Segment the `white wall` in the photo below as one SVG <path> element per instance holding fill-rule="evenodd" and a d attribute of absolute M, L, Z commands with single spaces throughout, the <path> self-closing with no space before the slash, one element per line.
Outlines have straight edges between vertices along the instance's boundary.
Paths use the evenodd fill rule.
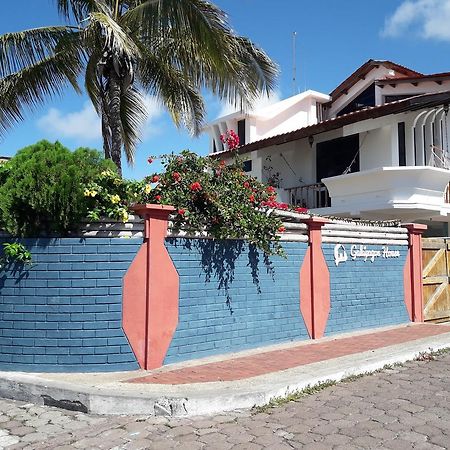
<path fill-rule="evenodd" d="M 360 171 L 368 170 L 386 166 L 391 166 L 393 162 L 392 151 L 392 134 L 393 126 L 389 125 L 360 134 Z M 394 125 L 396 128 L 397 124 Z"/>
<path fill-rule="evenodd" d="M 379 93 L 381 101 L 380 104 L 384 104 L 386 102 L 384 100 L 385 96 L 402 95 L 419 95 L 423 94 L 436 93 L 450 90 L 450 80 L 446 81 L 443 81 L 441 85 L 440 85 L 433 81 L 429 81 L 419 82 L 417 86 L 415 86 L 409 82 L 399 83 L 394 87 L 388 84 L 382 88 L 378 85 L 377 90 Z M 395 84 L 395 80 L 393 80 L 393 84 Z"/>
<path fill-rule="evenodd" d="M 262 166 L 273 166 L 272 172 L 280 172 L 282 180 L 280 183 L 280 187 L 285 189 L 315 182 L 315 152 L 309 145 L 306 138 L 301 140 L 270 147 L 258 151 L 258 156 L 261 160 Z M 262 170 L 260 179 L 265 183 L 269 175 L 268 171 Z M 269 156 L 272 158 L 270 162 L 265 159 Z M 285 159 L 281 157 L 281 153 Z"/>
<path fill-rule="evenodd" d="M 383 66 L 379 66 L 378 68 L 375 68 L 368 73 L 365 78 L 358 81 L 349 89 L 347 94 L 343 94 L 335 101 L 333 103 L 331 107 L 327 112 L 327 118 L 331 118 L 336 116 L 336 114 L 346 106 L 377 79 L 382 79 L 390 75 L 391 70 Z"/>

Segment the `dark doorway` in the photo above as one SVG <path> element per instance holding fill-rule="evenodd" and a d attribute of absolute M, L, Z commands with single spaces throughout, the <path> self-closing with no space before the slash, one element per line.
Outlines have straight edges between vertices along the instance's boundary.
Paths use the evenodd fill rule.
<path fill-rule="evenodd" d="M 350 136 L 336 139 L 316 144 L 316 168 L 317 182 L 320 182 L 324 178 L 341 175 L 349 168 L 348 172 L 357 172 L 360 170 L 359 161 L 359 134 L 355 134 Z"/>

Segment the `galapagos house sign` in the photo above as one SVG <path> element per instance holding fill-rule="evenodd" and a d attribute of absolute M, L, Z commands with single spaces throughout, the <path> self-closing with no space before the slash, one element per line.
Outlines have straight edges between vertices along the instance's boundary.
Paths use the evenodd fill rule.
<path fill-rule="evenodd" d="M 387 245 L 382 246 L 379 249 L 369 248 L 365 245 L 352 245 L 348 248 L 343 244 L 336 244 L 334 248 L 334 259 L 336 266 L 349 260 L 353 261 L 360 260 L 373 262 L 379 258 L 387 259 L 400 257 L 400 250 L 390 250 Z"/>

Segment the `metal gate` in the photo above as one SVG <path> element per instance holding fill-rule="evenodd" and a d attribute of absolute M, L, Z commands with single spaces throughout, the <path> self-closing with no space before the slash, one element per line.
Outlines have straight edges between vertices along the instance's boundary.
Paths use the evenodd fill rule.
<path fill-rule="evenodd" d="M 423 244 L 423 255 L 422 259 L 423 265 L 423 287 L 424 309 L 424 321 L 444 321 L 450 319 L 450 289 L 449 285 L 450 269 L 450 239 L 446 238 L 424 238 L 422 242 Z"/>

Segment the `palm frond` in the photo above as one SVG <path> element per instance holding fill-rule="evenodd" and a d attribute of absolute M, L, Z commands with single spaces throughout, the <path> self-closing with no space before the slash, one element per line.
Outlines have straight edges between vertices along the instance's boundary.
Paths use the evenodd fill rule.
<path fill-rule="evenodd" d="M 24 111 L 28 109 L 33 110 L 42 103 L 49 97 L 53 97 L 62 94 L 64 89 L 70 84 L 78 92 L 80 92 L 77 80 L 82 68 L 82 61 L 77 55 L 71 52 L 62 52 L 50 57 L 46 58 L 35 64 L 0 80 L 0 134 L 2 134 L 9 128 L 24 118 Z"/>
<path fill-rule="evenodd" d="M 51 55 L 61 40 L 66 38 L 74 32 L 70 27 L 60 26 L 36 28 L 17 32 L 7 33 L 0 36 L 0 78 L 3 78 L 24 68 L 30 66 Z"/>
<path fill-rule="evenodd" d="M 182 71 L 195 87 L 209 89 L 220 98 L 236 104 L 240 102 L 243 107 L 250 107 L 254 99 L 263 93 L 273 89 L 278 71 L 277 67 L 264 52 L 253 45 L 248 39 L 236 36 L 230 28 L 225 13 L 206 0 L 136 0 L 137 6 L 126 13 L 120 20 L 135 34 L 142 44 L 170 62 L 174 67 Z"/>
<path fill-rule="evenodd" d="M 94 12 L 101 12 L 107 14 L 111 12 L 111 10 L 105 0 L 55 0 L 56 2 L 57 8 L 60 14 L 67 19 L 70 20 L 74 19 L 78 23 L 88 19 L 89 15 Z"/>
<path fill-rule="evenodd" d="M 85 77 L 85 87 L 88 95 L 94 107 L 98 114 L 100 114 L 102 110 L 102 97 L 103 93 L 98 72 L 98 65 L 100 61 L 102 56 L 101 52 L 97 50 L 93 52 L 89 58 L 86 66 Z"/>
<path fill-rule="evenodd" d="M 106 14 L 98 12 L 90 14 L 90 21 L 85 31 L 88 40 L 93 40 L 98 38 L 99 34 L 104 37 L 104 47 L 110 52 L 118 57 L 126 56 L 132 59 L 136 58 L 138 55 L 138 49 L 130 35 L 125 32 L 121 27 L 113 18 Z"/>
<path fill-rule="evenodd" d="M 138 64 L 137 76 L 141 84 L 146 90 L 160 98 L 170 114 L 174 122 L 178 127 L 184 124 L 191 134 L 196 135 L 200 133 L 202 127 L 205 114 L 205 110 L 203 100 L 199 91 L 181 71 L 176 69 L 162 59 L 145 49 L 141 48 L 141 57 Z"/>
<path fill-rule="evenodd" d="M 145 123 L 148 116 L 148 112 L 145 106 L 143 97 L 139 91 L 133 88 L 130 88 L 125 90 L 121 95 L 120 110 L 122 137 L 126 157 L 129 164 L 133 164 L 134 160 L 136 147 L 140 140 Z"/>

